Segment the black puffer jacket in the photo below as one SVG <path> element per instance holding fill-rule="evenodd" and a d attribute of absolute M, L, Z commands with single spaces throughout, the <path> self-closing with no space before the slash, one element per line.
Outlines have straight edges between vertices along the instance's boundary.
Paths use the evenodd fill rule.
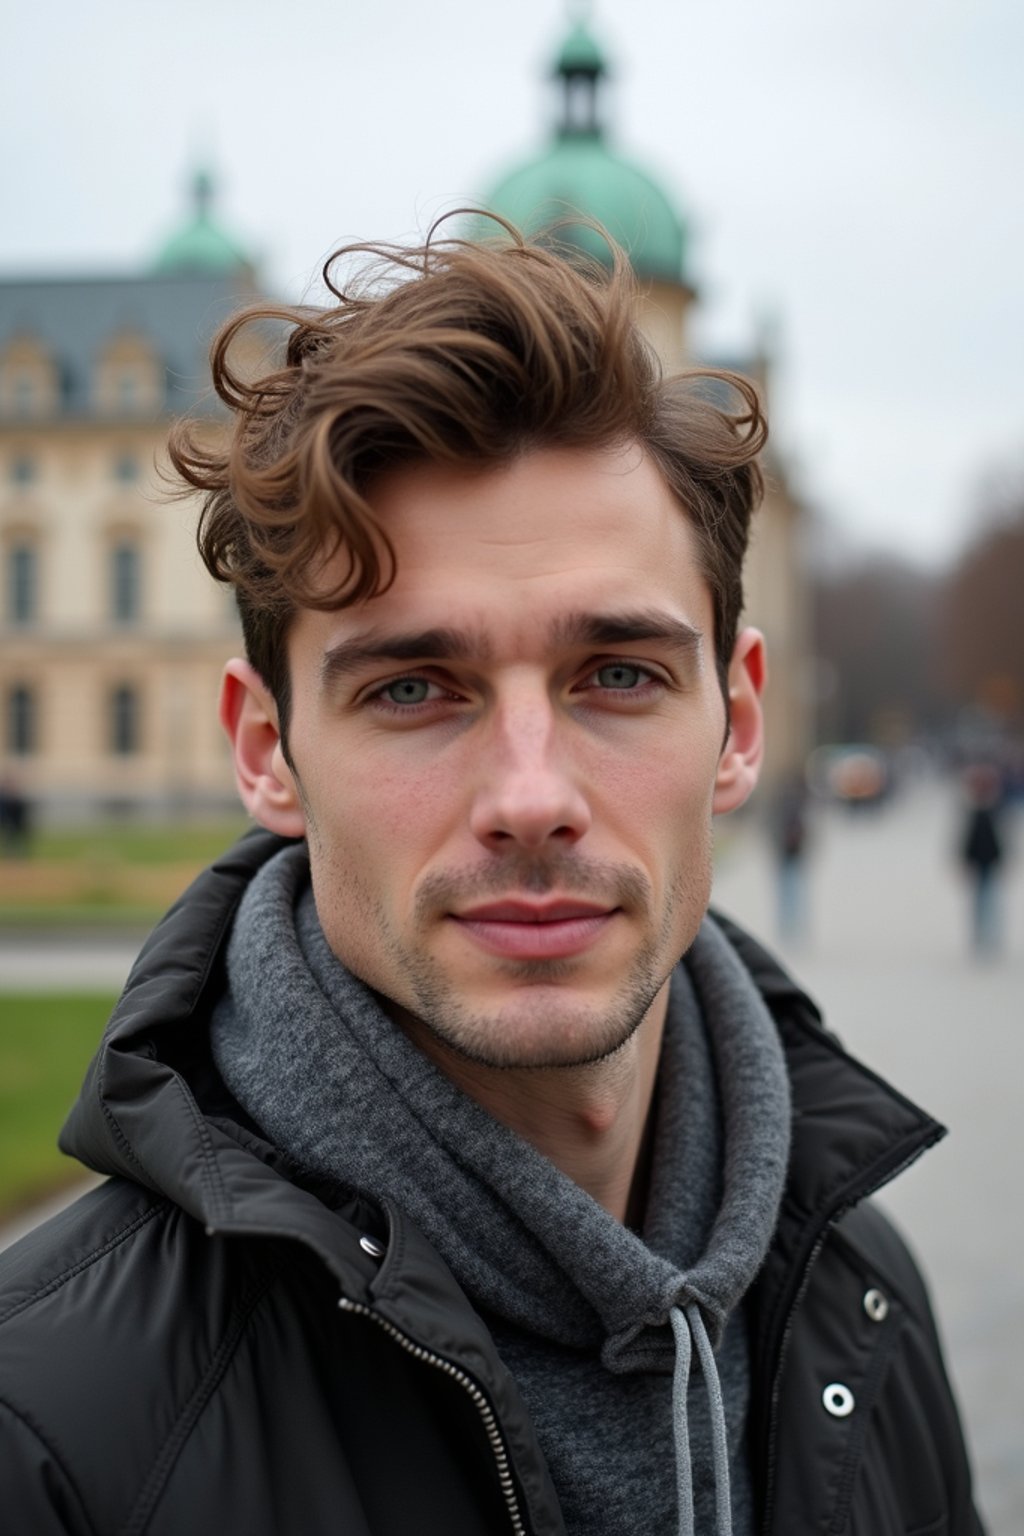
<path fill-rule="evenodd" d="M 257 832 L 198 880 L 146 943 L 63 1134 L 63 1147 L 111 1179 L 0 1257 L 0 1529 L 8 1536 L 486 1536 L 506 1531 L 552 1536 L 564 1531 L 557 1500 L 522 1402 L 482 1323 L 437 1255 L 397 1209 L 378 1210 L 304 1175 L 263 1142 L 227 1096 L 209 1061 L 206 1020 L 223 980 L 223 943 L 245 884 L 279 842 Z M 897 1235 L 863 1199 L 941 1135 L 941 1127 L 846 1056 L 820 1027 L 813 1007 L 756 944 L 729 929 L 778 1021 L 791 1071 L 796 1117 L 792 1174 L 773 1248 L 756 1288 L 752 1444 L 763 1531 L 786 1536 L 848 1532 L 855 1536 L 970 1536 L 978 1531 L 962 1439 L 921 1280 Z"/>

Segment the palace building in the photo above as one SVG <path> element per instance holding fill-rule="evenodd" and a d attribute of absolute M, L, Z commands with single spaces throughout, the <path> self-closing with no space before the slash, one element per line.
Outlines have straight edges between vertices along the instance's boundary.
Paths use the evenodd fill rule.
<path fill-rule="evenodd" d="M 10 780 L 51 820 L 128 813 L 157 817 L 218 811 L 237 804 L 230 759 L 214 709 L 223 662 L 240 644 L 233 600 L 205 573 L 194 547 L 195 501 L 169 501 L 158 477 L 170 421 L 185 411 L 207 419 L 211 433 L 224 430 L 209 384 L 208 347 L 222 319 L 263 292 L 257 268 L 216 219 L 209 176 L 198 174 L 189 216 L 145 272 L 104 277 L 0 279 L 0 777 Z M 687 320 L 698 296 L 689 271 L 685 223 L 657 182 L 614 150 L 603 122 L 607 62 L 585 25 L 575 24 L 554 63 L 559 116 L 548 147 L 495 182 L 481 202 L 532 232 L 562 220 L 559 236 L 600 255 L 600 240 L 571 215 L 597 219 L 628 252 L 642 286 L 642 324 L 669 370 L 693 363 Z M 748 578 L 748 615 L 767 632 L 774 674 L 768 696 L 768 779 L 777 780 L 803 763 L 808 743 L 809 709 L 801 690 L 807 646 L 807 605 L 800 555 L 801 513 L 787 486 L 784 464 L 770 457 L 768 499 L 757 520 Z M 757 353 L 728 363 L 769 389 L 768 359 Z"/>
<path fill-rule="evenodd" d="M 193 214 L 160 251 L 150 270 L 133 276 L 0 279 L 0 690 L 3 770 L 44 814 L 66 820 L 131 809 L 148 814 L 221 808 L 235 800 L 229 758 L 215 715 L 222 663 L 239 643 L 233 601 L 205 574 L 194 548 L 195 504 L 168 501 L 158 475 L 170 420 L 186 411 L 208 416 L 211 431 L 221 430 L 209 389 L 208 346 L 220 321 L 260 292 L 254 267 L 213 219 L 209 177 L 195 177 Z"/>

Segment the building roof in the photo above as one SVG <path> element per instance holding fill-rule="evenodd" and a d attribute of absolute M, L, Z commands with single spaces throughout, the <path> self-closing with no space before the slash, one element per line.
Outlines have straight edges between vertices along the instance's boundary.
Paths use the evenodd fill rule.
<path fill-rule="evenodd" d="M 558 223 L 558 238 L 606 261 L 608 252 L 595 232 L 570 221 L 574 213 L 596 220 L 626 249 L 639 276 L 685 284 L 685 231 L 682 219 L 658 181 L 608 147 L 600 109 L 600 87 L 608 72 L 605 57 L 583 22 L 576 22 L 556 56 L 553 73 L 561 83 L 562 111 L 550 148 L 501 177 L 483 200 L 483 204 L 532 234 Z"/>
<path fill-rule="evenodd" d="M 89 278 L 0 278 L 0 354 L 16 339 L 28 337 L 42 346 L 58 367 L 61 418 L 89 418 L 98 414 L 94 404 L 93 383 L 96 366 L 105 348 L 121 334 L 139 336 L 147 342 L 164 371 L 166 386 L 164 411 L 170 415 L 195 410 L 214 412 L 218 407 L 210 394 L 209 344 L 215 331 L 228 316 L 257 295 L 247 271 L 243 269 L 229 275 L 186 272 L 141 276 L 123 275 Z"/>

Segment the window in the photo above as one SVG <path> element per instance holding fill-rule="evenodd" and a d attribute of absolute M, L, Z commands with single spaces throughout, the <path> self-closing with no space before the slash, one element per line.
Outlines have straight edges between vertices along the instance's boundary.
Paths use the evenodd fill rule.
<path fill-rule="evenodd" d="M 6 417 L 34 419 L 52 412 L 58 407 L 59 380 L 56 362 L 45 345 L 38 337 L 24 333 L 7 340 L 0 350 L 0 413 Z"/>
<path fill-rule="evenodd" d="M 36 467 L 32 458 L 24 454 L 18 454 L 12 459 L 10 467 L 10 479 L 14 484 L 23 486 L 32 483 L 36 476 Z"/>
<path fill-rule="evenodd" d="M 10 689 L 7 698 L 6 721 L 6 747 L 9 755 L 19 757 L 29 756 L 36 751 L 37 737 L 37 712 L 35 691 L 26 684 L 17 684 Z"/>
<path fill-rule="evenodd" d="M 113 755 L 122 757 L 134 755 L 139 751 L 140 727 L 140 712 L 138 690 L 131 685 L 123 684 L 113 689 L 110 698 L 110 749 Z"/>
<path fill-rule="evenodd" d="M 111 549 L 111 616 L 116 624 L 133 624 L 139 618 L 140 598 L 140 557 L 138 547 L 134 541 L 122 538 Z"/>
<path fill-rule="evenodd" d="M 93 401 L 98 414 L 116 417 L 148 415 L 160 409 L 164 399 L 165 371 L 149 337 L 138 331 L 125 331 L 109 338 L 97 360 L 93 381 Z"/>
<path fill-rule="evenodd" d="M 132 453 L 122 453 L 116 459 L 114 465 L 114 477 L 120 484 L 133 484 L 139 477 L 139 466 L 138 461 Z"/>
<path fill-rule="evenodd" d="M 17 372 L 13 380 L 13 400 L 15 416 L 25 417 L 32 416 L 36 402 L 36 382 L 32 375 L 26 372 Z"/>
<path fill-rule="evenodd" d="M 14 625 L 27 625 L 33 623 L 37 617 L 38 595 L 38 556 L 34 546 L 26 543 L 17 543 L 10 546 L 8 552 L 8 580 L 7 607 L 9 622 Z"/>

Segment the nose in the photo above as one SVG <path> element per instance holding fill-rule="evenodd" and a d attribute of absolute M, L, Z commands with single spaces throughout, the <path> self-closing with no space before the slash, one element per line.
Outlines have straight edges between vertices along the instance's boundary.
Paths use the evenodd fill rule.
<path fill-rule="evenodd" d="M 564 728 L 560 731 L 557 713 L 545 691 L 523 690 L 497 707 L 490 723 L 490 735 L 480 766 L 479 780 L 471 811 L 471 830 L 478 841 L 491 849 L 515 845 L 525 849 L 539 849 L 552 840 L 564 847 L 577 842 L 591 826 L 591 808 L 572 769 Z"/>

